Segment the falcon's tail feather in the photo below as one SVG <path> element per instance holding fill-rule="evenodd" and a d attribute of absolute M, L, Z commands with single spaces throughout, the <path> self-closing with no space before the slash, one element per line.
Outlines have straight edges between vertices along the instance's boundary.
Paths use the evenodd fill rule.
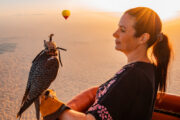
<path fill-rule="evenodd" d="M 21 104 L 22 105 L 23 105 L 27 98 L 29 91 L 28 87 L 25 91 Z"/>
<path fill-rule="evenodd" d="M 29 100 L 27 99 L 26 103 L 25 101 L 24 103 L 21 107 L 19 111 L 20 112 L 18 112 L 16 117 L 19 118 L 17 117 L 21 117 L 22 113 L 33 103 L 33 100 L 34 102 L 36 98 Z"/>
<path fill-rule="evenodd" d="M 37 98 L 34 103 L 35 104 L 36 116 L 37 120 L 41 119 L 40 118 L 40 103 L 39 98 Z"/>

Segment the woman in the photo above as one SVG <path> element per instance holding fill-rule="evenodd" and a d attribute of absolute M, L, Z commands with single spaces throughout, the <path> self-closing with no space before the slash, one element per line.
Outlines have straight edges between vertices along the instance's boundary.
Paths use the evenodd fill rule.
<path fill-rule="evenodd" d="M 91 105 L 87 111 L 85 113 L 76 111 L 71 109 L 62 112 L 59 118 L 62 120 L 112 120 L 150 120 L 152 117 L 153 109 L 156 96 L 158 90 L 162 92 L 162 93 L 166 91 L 166 84 L 167 70 L 170 58 L 171 52 L 169 45 L 167 36 L 161 32 L 162 24 L 160 19 L 156 12 L 155 12 L 149 8 L 143 7 L 137 7 L 128 10 L 124 13 L 120 20 L 118 28 L 113 35 L 115 39 L 115 49 L 124 53 L 127 57 L 127 64 L 119 71 L 108 81 L 100 86 L 99 85 L 96 95 L 93 105 L 91 100 L 87 102 L 87 106 Z M 153 49 L 153 55 L 151 59 L 148 58 L 147 52 L 150 47 L 154 48 Z M 69 103 L 70 107 L 74 105 Z M 81 105 L 81 103 L 77 103 Z"/>

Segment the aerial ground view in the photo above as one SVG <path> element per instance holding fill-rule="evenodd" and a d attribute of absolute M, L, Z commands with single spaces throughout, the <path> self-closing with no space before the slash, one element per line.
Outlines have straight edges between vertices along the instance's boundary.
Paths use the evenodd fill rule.
<path fill-rule="evenodd" d="M 0 1 L 0 81 L 0 120 L 14 120 L 18 119 L 27 120 L 35 120 L 39 119 L 50 120 L 56 119 L 69 120 L 81 119 L 94 120 L 133 120 L 151 120 L 179 120 L 180 116 L 180 34 L 180 9 L 178 4 L 178 0 L 165 1 L 161 0 L 142 1 L 134 0 L 110 0 L 112 1 L 104 0 L 53 0 L 25 1 L 19 0 L 15 1 L 7 0 L 5 1 Z M 142 32 L 139 36 L 135 36 L 138 30 Z M 51 104 L 51 99 L 56 101 Z M 58 110 L 61 111 L 53 116 Z M 146 55 L 148 45 L 148 55 Z M 49 91 L 46 89 L 54 89 Z M 155 52 L 152 52 L 153 47 Z"/>

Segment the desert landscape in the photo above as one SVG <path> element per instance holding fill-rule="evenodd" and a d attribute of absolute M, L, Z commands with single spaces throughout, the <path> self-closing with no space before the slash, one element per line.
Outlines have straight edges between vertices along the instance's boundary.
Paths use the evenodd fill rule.
<path fill-rule="evenodd" d="M 93 86 L 98 86 L 112 77 L 120 68 L 126 64 L 126 58 L 124 54 L 114 49 L 114 39 L 112 35 L 117 28 L 121 13 L 120 13 L 85 11 L 74 11 L 68 20 L 64 20 L 58 12 L 36 13 L 32 13 L 8 15 L 0 15 L 0 27 L 4 29 L 0 30 L 0 108 L 0 120 L 16 120 L 16 115 L 20 107 L 21 100 L 24 93 L 32 61 L 37 54 L 43 49 L 43 40 L 48 40 L 49 34 L 54 33 L 53 41 L 59 46 L 67 49 L 67 52 L 61 51 L 61 58 L 63 63 L 63 67 L 60 67 L 56 80 L 52 84 L 50 88 L 53 88 L 57 93 L 59 99 L 65 102 L 69 101 L 74 96 L 86 89 Z M 173 47 L 174 53 L 174 57 L 169 68 L 168 81 L 168 93 L 180 95 L 180 41 L 179 43 L 180 35 L 179 33 L 180 29 L 180 16 L 175 18 L 163 21 L 163 32 L 168 35 Z M 22 120 L 35 120 L 34 105 L 33 105 L 22 115 Z"/>

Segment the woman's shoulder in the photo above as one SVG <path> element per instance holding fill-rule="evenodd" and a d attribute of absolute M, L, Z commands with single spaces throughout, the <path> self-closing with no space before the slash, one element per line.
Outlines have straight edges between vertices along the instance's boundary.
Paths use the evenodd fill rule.
<path fill-rule="evenodd" d="M 127 69 L 125 70 L 137 73 L 142 73 L 140 74 L 144 73 L 148 74 L 146 73 L 150 74 L 155 72 L 156 68 L 156 66 L 152 63 L 150 63 L 138 61 L 138 62 L 131 63 L 124 66 L 123 65 L 123 69 Z"/>
<path fill-rule="evenodd" d="M 123 67 L 123 69 L 126 69 L 121 73 L 123 74 L 119 74 L 118 78 L 115 83 L 113 89 L 116 91 L 120 91 L 124 89 L 124 91 L 128 92 L 130 90 L 139 91 L 139 93 L 141 92 L 146 93 L 150 93 L 152 92 L 152 88 L 154 88 L 155 82 L 155 76 L 153 68 L 153 65 L 148 63 L 142 63 L 138 62 L 138 63 L 129 64 L 128 66 Z"/>
<path fill-rule="evenodd" d="M 151 67 L 155 67 L 156 66 L 152 63 L 150 63 L 139 61 L 131 63 L 130 63 L 123 66 L 124 70 L 126 68 L 142 68 L 140 69 L 144 68 L 143 69 Z"/>
<path fill-rule="evenodd" d="M 121 69 L 125 69 L 124 74 L 121 76 L 119 77 L 123 79 L 125 78 L 129 78 L 130 80 L 130 78 L 135 80 L 136 79 L 142 79 L 143 81 L 146 80 L 154 81 L 155 77 L 155 72 L 156 68 L 154 64 L 150 63 L 142 62 L 133 62 L 135 63 L 131 63 L 126 65 Z"/>

